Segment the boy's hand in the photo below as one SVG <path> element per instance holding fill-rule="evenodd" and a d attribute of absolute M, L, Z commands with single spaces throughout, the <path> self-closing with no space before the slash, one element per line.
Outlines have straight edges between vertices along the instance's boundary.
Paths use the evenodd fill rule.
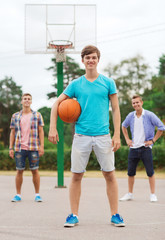
<path fill-rule="evenodd" d="M 133 144 L 132 140 L 128 139 L 129 140 L 126 140 L 128 146 L 131 147 L 133 146 Z"/>
<path fill-rule="evenodd" d="M 56 143 L 59 142 L 59 138 L 57 130 L 49 130 L 48 140 L 54 144 L 58 144 Z"/>
<path fill-rule="evenodd" d="M 147 141 L 144 142 L 146 147 L 151 146 L 153 143 L 153 141 L 151 140 Z"/>
<path fill-rule="evenodd" d="M 44 147 L 40 146 L 39 149 L 39 156 L 41 157 L 44 153 Z"/>
<path fill-rule="evenodd" d="M 9 149 L 9 155 L 13 160 L 14 158 L 14 150 L 13 149 Z"/>
<path fill-rule="evenodd" d="M 117 137 L 113 136 L 112 141 L 112 147 L 114 152 L 115 152 L 119 149 L 121 144 L 120 141 L 120 137 Z"/>

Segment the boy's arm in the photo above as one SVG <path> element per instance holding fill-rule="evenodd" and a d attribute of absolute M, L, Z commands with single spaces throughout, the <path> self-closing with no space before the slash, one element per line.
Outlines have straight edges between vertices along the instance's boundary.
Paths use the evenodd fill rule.
<path fill-rule="evenodd" d="M 44 133 L 43 126 L 39 126 L 38 129 L 39 139 L 40 143 L 39 150 L 39 156 L 42 156 L 44 153 Z"/>
<path fill-rule="evenodd" d="M 153 139 L 148 141 L 145 141 L 145 146 L 149 146 L 153 144 L 162 136 L 163 132 L 164 131 L 158 130 L 157 131 Z"/>
<path fill-rule="evenodd" d="M 126 129 L 123 125 L 122 127 L 122 131 L 125 138 L 126 142 L 129 147 L 133 146 L 132 143 L 132 141 L 129 137 L 128 133 L 127 128 Z"/>
<path fill-rule="evenodd" d="M 113 118 L 114 130 L 114 134 L 112 138 L 112 143 L 113 151 L 116 152 L 120 147 L 120 127 L 121 121 L 119 105 L 118 100 L 117 94 L 113 94 L 111 95 L 110 96 L 111 103 L 112 109 Z"/>
<path fill-rule="evenodd" d="M 57 128 L 57 122 L 58 112 L 57 114 L 58 107 L 60 103 L 61 102 L 66 99 L 69 98 L 68 96 L 62 93 L 57 99 L 53 105 L 52 110 L 51 108 L 50 124 L 49 133 L 48 140 L 56 145 L 59 140 L 59 138 Z"/>
<path fill-rule="evenodd" d="M 15 140 L 15 128 L 11 128 L 10 136 L 9 141 L 9 155 L 13 160 L 14 158 L 14 149 L 13 148 Z"/>
<path fill-rule="evenodd" d="M 157 130 L 157 131 L 153 139 L 152 139 L 154 143 L 162 136 L 163 132 L 162 130 Z"/>

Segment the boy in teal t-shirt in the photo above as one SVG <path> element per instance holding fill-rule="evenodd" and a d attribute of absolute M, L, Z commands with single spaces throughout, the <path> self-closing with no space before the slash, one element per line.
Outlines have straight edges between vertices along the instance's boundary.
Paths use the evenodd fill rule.
<path fill-rule="evenodd" d="M 74 80 L 70 83 L 64 91 L 57 99 L 52 108 L 51 114 L 49 135 L 48 140 L 55 144 L 59 141 L 58 133 L 56 127 L 58 114 L 57 113 L 58 106 L 60 102 L 68 98 L 76 98 L 81 107 L 81 114 L 76 123 L 75 128 L 75 133 L 72 146 L 71 161 L 72 180 L 70 186 L 70 199 L 71 213 L 67 218 L 64 227 L 72 227 L 79 223 L 78 217 L 78 213 L 81 190 L 81 181 L 87 165 L 91 151 L 94 150 L 95 153 L 106 181 L 108 199 L 110 204 L 111 214 L 111 223 L 117 226 L 125 226 L 123 219 L 118 213 L 118 188 L 115 175 L 114 156 L 114 152 L 120 148 L 120 113 L 116 88 L 116 86 L 113 79 L 105 77 L 97 72 L 97 67 L 100 57 L 100 51 L 94 46 L 89 45 L 84 48 L 81 53 L 82 61 L 85 67 L 86 72 L 84 76 Z M 111 140 L 109 132 L 109 99 L 111 102 L 114 127 L 114 134 Z"/>
<path fill-rule="evenodd" d="M 64 91 L 63 93 L 71 98 L 76 98 L 80 105 L 82 111 L 80 116 L 76 124 L 75 129 L 75 133 L 87 135 L 91 136 L 104 135 L 109 133 L 109 95 L 116 94 L 116 86 L 114 80 L 108 78 L 101 74 L 100 73 L 96 80 L 92 82 L 88 81 L 85 76 L 81 76 L 81 77 L 77 79 L 72 81 Z"/>

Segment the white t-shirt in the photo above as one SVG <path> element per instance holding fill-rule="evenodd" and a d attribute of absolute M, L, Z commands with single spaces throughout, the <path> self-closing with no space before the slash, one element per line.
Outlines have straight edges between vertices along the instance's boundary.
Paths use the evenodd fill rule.
<path fill-rule="evenodd" d="M 142 114 L 140 117 L 137 117 L 136 113 L 135 115 L 134 130 L 134 136 L 133 143 L 133 147 L 130 148 L 138 148 L 144 146 L 145 146 L 144 140 L 145 142 L 145 136 L 143 122 L 143 111 Z"/>

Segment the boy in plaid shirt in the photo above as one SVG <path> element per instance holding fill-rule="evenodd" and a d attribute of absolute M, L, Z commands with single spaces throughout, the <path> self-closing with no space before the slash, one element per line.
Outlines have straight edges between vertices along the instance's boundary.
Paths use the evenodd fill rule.
<path fill-rule="evenodd" d="M 11 120 L 10 128 L 11 128 L 10 138 L 9 155 L 12 159 L 15 157 L 17 173 L 16 176 L 16 188 L 17 194 L 12 200 L 12 202 L 16 202 L 21 201 L 21 188 L 23 180 L 23 174 L 25 167 L 25 163 L 26 157 L 28 157 L 30 169 L 32 173 L 35 190 L 35 202 L 42 202 L 42 198 L 40 196 L 39 192 L 40 182 L 40 178 L 38 170 L 39 166 L 39 156 L 42 156 L 44 153 L 44 133 L 43 128 L 44 124 L 42 116 L 39 112 L 32 111 L 30 107 L 32 103 L 32 97 L 29 93 L 25 93 L 22 97 L 22 102 L 21 100 L 22 107 L 21 111 L 13 114 Z"/>

